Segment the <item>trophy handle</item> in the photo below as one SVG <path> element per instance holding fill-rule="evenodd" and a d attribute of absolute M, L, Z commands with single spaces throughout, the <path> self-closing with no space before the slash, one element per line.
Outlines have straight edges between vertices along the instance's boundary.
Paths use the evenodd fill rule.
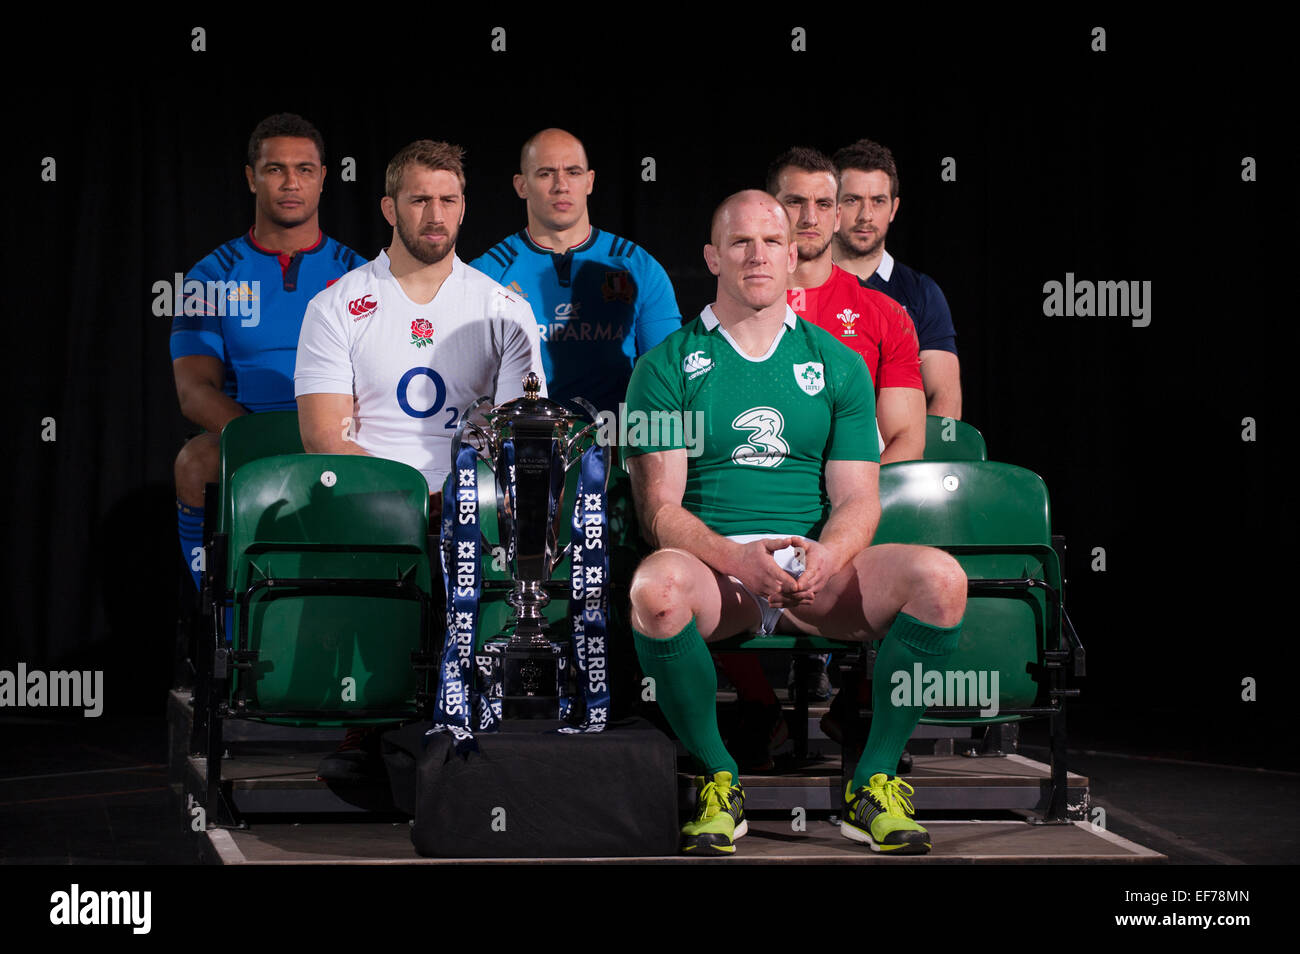
<path fill-rule="evenodd" d="M 566 472 L 581 459 L 582 450 L 578 445 L 589 433 L 598 428 L 598 424 L 593 423 L 586 426 L 573 435 L 566 443 L 564 451 L 564 468 Z"/>
<path fill-rule="evenodd" d="M 490 433 L 485 431 L 478 425 L 471 422 L 471 416 L 481 407 L 485 404 L 491 404 L 491 399 L 487 396 L 480 396 L 461 416 L 460 422 L 453 436 L 451 444 L 451 461 L 454 469 L 466 433 L 471 433 L 479 437 L 486 445 L 490 460 L 495 457 L 495 443 Z"/>
<path fill-rule="evenodd" d="M 581 458 L 581 450 L 574 454 L 574 450 L 587 435 L 600 427 L 600 412 L 588 400 L 576 395 L 571 401 L 582 409 L 590 419 L 591 423 L 583 427 L 566 442 L 564 466 L 566 471 Z M 606 463 L 608 466 L 608 455 L 606 455 Z"/>
<path fill-rule="evenodd" d="M 599 411 L 589 401 L 579 396 L 573 398 L 573 402 L 585 411 L 591 419 L 593 423 L 598 423 L 599 419 Z"/>

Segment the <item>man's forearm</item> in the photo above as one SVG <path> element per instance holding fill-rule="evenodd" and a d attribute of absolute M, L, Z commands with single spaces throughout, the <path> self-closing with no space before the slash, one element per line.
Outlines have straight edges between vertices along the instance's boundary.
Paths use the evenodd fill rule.
<path fill-rule="evenodd" d="M 922 377 L 926 403 L 926 413 L 935 416 L 961 419 L 962 407 L 962 395 L 960 379 L 960 363 L 955 353 L 938 350 L 925 350 L 920 353 Z"/>
<path fill-rule="evenodd" d="M 219 435 L 227 423 L 237 417 L 244 416 L 248 413 L 245 408 L 218 388 L 206 385 L 192 387 L 186 391 L 180 403 L 182 414 L 186 419 L 212 433 Z"/>
<path fill-rule="evenodd" d="M 924 453 L 925 443 L 924 418 L 920 428 L 908 428 L 887 439 L 885 448 L 881 451 L 881 463 L 884 464 L 898 461 L 922 459 Z"/>
<path fill-rule="evenodd" d="M 879 501 L 873 497 L 856 497 L 833 508 L 818 541 L 835 555 L 832 572 L 837 572 L 855 556 L 869 545 L 879 522 L 880 514 Z"/>
<path fill-rule="evenodd" d="M 934 416 L 947 417 L 957 420 L 961 419 L 962 407 L 961 390 L 959 384 L 942 386 L 927 394 L 927 414 Z"/>
<path fill-rule="evenodd" d="M 728 575 L 736 575 L 742 546 L 713 531 L 697 517 L 680 505 L 664 504 L 652 516 L 648 529 L 651 543 L 658 548 L 672 548 L 682 550 L 695 556 L 707 565 L 721 573 Z"/>
<path fill-rule="evenodd" d="M 356 442 L 354 438 L 346 435 L 341 427 L 338 432 L 331 430 L 317 430 L 309 434 L 304 434 L 304 449 L 307 453 L 318 454 L 338 454 L 368 456 L 372 456 Z"/>

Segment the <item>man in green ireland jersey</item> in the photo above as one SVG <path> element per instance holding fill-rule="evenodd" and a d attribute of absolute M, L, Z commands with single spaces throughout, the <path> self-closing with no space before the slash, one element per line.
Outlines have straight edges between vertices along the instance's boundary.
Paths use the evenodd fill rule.
<path fill-rule="evenodd" d="M 695 817 L 683 828 L 683 852 L 727 855 L 747 828 L 737 766 L 720 739 L 715 711 L 716 677 L 706 643 L 750 631 L 800 633 L 854 640 L 884 640 L 875 667 L 876 699 L 890 698 L 889 674 L 919 664 L 938 669 L 957 644 L 965 603 L 966 578 L 956 561 L 938 549 L 899 545 L 868 546 L 879 519 L 878 460 L 872 383 L 860 356 L 787 308 L 786 288 L 798 254 L 784 209 L 766 193 L 749 191 L 730 196 L 715 212 L 704 260 L 717 279 L 717 301 L 639 360 L 629 385 L 626 415 L 641 427 L 629 429 L 628 463 L 642 531 L 657 549 L 640 565 L 631 585 L 632 619 L 638 656 L 667 720 L 702 767 Z M 924 707 L 880 706 L 874 715 L 866 748 L 845 796 L 844 834 L 877 850 L 909 854 L 929 851 L 930 835 L 910 817 L 909 786 L 891 773 Z M 684 435 L 690 425 L 704 440 L 688 454 Z"/>

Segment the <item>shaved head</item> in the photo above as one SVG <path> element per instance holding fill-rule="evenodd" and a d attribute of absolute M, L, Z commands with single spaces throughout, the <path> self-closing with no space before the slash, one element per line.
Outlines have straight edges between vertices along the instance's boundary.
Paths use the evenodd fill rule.
<path fill-rule="evenodd" d="M 583 167 L 586 167 L 588 162 L 583 143 L 576 137 L 564 130 L 557 128 L 547 128 L 536 133 L 522 144 L 520 159 L 520 172 L 527 174 L 530 162 L 537 165 L 533 154 L 550 148 L 564 148 L 575 147 L 581 155 Z"/>
<path fill-rule="evenodd" d="M 778 318 L 784 313 L 789 276 L 795 271 L 798 250 L 791 240 L 791 225 L 786 212 L 776 199 L 761 190 L 748 190 L 731 195 L 719 205 L 713 216 L 711 243 L 703 249 L 708 270 L 718 277 L 716 308 L 724 309 L 721 314 L 734 316 L 774 310 Z"/>
<path fill-rule="evenodd" d="M 520 172 L 513 177 L 515 192 L 526 202 L 529 233 L 544 246 L 565 249 L 582 241 L 591 232 L 586 199 L 593 191 L 595 174 L 589 167 L 583 143 L 563 129 L 549 128 L 537 132 L 525 142 L 521 151 Z"/>
<path fill-rule="evenodd" d="M 787 233 L 789 226 L 785 211 L 775 198 L 763 191 L 754 189 L 741 191 L 728 196 L 715 210 L 710 224 L 710 241 L 715 247 L 721 245 L 720 239 L 725 232 L 726 224 L 735 210 L 752 205 L 765 206 L 774 211 L 786 225 Z"/>

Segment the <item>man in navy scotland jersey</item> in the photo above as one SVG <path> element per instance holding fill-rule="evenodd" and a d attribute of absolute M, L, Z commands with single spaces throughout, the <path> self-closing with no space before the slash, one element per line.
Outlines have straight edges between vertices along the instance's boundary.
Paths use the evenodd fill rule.
<path fill-rule="evenodd" d="M 528 227 L 498 243 L 470 264 L 528 300 L 541 333 L 542 354 L 551 399 L 564 401 L 580 395 L 600 409 L 618 410 L 635 360 L 681 326 L 680 313 L 671 283 L 661 264 L 631 241 L 590 226 L 587 203 L 595 181 L 582 142 L 564 130 L 545 129 L 531 137 L 521 149 L 520 173 L 513 178 L 516 193 L 526 202 Z"/>
<path fill-rule="evenodd" d="M 293 374 L 299 331 L 308 301 L 333 281 L 365 261 L 351 249 L 322 235 L 317 214 L 325 174 L 323 138 L 311 123 L 293 114 L 276 114 L 260 122 L 250 137 L 245 173 L 250 192 L 256 197 L 254 225 L 247 233 L 217 248 L 188 271 L 181 310 L 173 318 L 170 346 L 178 398 L 183 416 L 205 430 L 183 445 L 174 467 L 181 546 L 197 587 L 204 512 L 204 484 L 218 480 L 220 432 L 230 420 L 249 413 L 295 408 Z"/>
<path fill-rule="evenodd" d="M 833 256 L 836 265 L 864 280 L 867 286 L 888 295 L 906 308 L 916 326 L 928 414 L 961 419 L 960 370 L 952 318 L 946 298 L 933 279 L 896 261 L 885 249 L 886 235 L 899 207 L 899 182 L 895 162 L 889 149 L 864 138 L 834 153 L 833 160 L 840 174 L 839 208 L 842 221 L 835 237 Z"/>

